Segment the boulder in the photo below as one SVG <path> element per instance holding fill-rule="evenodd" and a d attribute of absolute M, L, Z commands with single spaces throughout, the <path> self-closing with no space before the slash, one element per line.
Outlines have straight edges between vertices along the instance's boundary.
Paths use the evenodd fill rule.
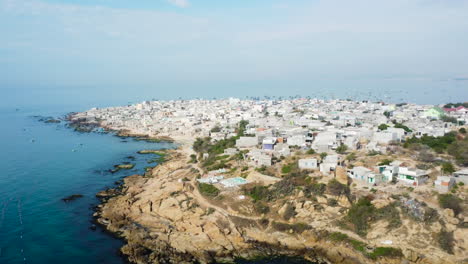
<path fill-rule="evenodd" d="M 384 199 L 376 199 L 371 202 L 377 209 L 378 209 L 382 208 L 390 204 L 390 200 Z"/>
<path fill-rule="evenodd" d="M 443 210 L 444 215 L 450 217 L 454 217 L 455 215 L 452 209 L 447 208 Z"/>
<path fill-rule="evenodd" d="M 459 220 L 457 218 L 453 217 L 446 217 L 447 224 L 448 223 L 453 225 L 457 225 L 459 222 Z"/>
<path fill-rule="evenodd" d="M 409 261 L 414 262 L 415 262 L 419 259 L 419 255 L 417 253 L 410 249 L 405 249 L 403 250 L 403 254 Z"/>

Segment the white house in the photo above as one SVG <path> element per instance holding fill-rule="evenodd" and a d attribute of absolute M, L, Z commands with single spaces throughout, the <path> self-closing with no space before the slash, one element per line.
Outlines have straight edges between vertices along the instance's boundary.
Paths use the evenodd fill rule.
<path fill-rule="evenodd" d="M 286 157 L 291 155 L 291 152 L 288 145 L 284 143 L 279 143 L 274 146 L 274 153 L 272 153 L 276 156 L 282 156 Z"/>
<path fill-rule="evenodd" d="M 453 173 L 454 179 L 455 177 L 456 182 L 463 182 L 466 186 L 468 183 L 468 169 L 464 169 L 457 171 Z"/>
<path fill-rule="evenodd" d="M 265 166 L 269 167 L 270 166 L 272 165 L 272 160 L 271 156 L 264 154 L 262 155 L 260 155 L 256 161 L 256 166 L 260 167 Z"/>
<path fill-rule="evenodd" d="M 302 169 L 317 169 L 317 159 L 309 158 L 311 159 L 299 159 L 298 164 L 299 168 Z"/>
<path fill-rule="evenodd" d="M 263 145 L 263 149 L 268 150 L 273 150 L 274 148 L 275 143 L 276 145 L 277 139 L 274 137 L 267 137 L 263 139 L 262 144 Z"/>
<path fill-rule="evenodd" d="M 373 141 L 374 141 L 381 144 L 387 144 L 391 142 L 392 141 L 396 141 L 398 140 L 398 136 L 397 133 L 389 131 L 382 131 L 378 132 L 375 132 L 373 136 Z"/>
<path fill-rule="evenodd" d="M 382 165 L 377 167 L 379 171 L 379 173 L 383 175 L 383 179 L 381 179 L 385 182 L 390 182 L 395 178 L 397 177 L 399 169 L 399 165 L 402 163 L 398 161 L 394 161 L 388 165 Z"/>
<path fill-rule="evenodd" d="M 293 135 L 295 136 L 288 137 L 287 140 L 287 144 L 291 146 L 297 146 L 302 147 L 306 145 L 306 136 L 304 135 Z"/>
<path fill-rule="evenodd" d="M 418 186 L 425 183 L 429 177 L 427 171 L 418 169 L 404 167 L 400 167 L 398 173 L 398 180 L 403 182 L 404 183 L 409 185 Z"/>
<path fill-rule="evenodd" d="M 445 193 L 449 191 L 456 183 L 454 178 L 449 176 L 438 176 L 436 181 L 434 182 L 434 186 L 437 191 L 441 193 Z"/>
<path fill-rule="evenodd" d="M 258 138 L 256 137 L 240 137 L 240 138 L 236 140 L 236 147 L 241 148 L 246 148 L 253 147 L 257 146 L 258 142 Z"/>
<path fill-rule="evenodd" d="M 315 139 L 312 143 L 312 148 L 317 152 L 329 152 L 332 148 L 337 146 L 337 134 L 334 132 L 321 132 L 323 133 L 318 133 Z"/>
<path fill-rule="evenodd" d="M 371 170 L 367 168 L 360 166 L 358 166 L 348 170 L 348 176 L 353 179 L 358 180 L 364 183 L 372 185 L 377 184 L 383 182 L 383 177 L 385 177 L 381 174 L 375 173 Z"/>
<path fill-rule="evenodd" d="M 321 172 L 325 174 L 329 174 L 331 171 L 335 171 L 336 167 L 340 161 L 340 157 L 337 155 L 330 155 L 326 156 L 322 163 L 319 165 L 320 171 Z"/>
<path fill-rule="evenodd" d="M 401 128 L 398 128 L 390 127 L 386 129 L 388 130 L 386 131 L 391 132 L 396 134 L 396 140 L 400 141 L 404 139 L 405 135 L 405 130 Z"/>

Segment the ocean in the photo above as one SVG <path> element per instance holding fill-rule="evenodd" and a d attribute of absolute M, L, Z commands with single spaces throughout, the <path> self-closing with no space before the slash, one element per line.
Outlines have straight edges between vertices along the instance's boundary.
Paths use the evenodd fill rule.
<path fill-rule="evenodd" d="M 0 175 L 0 264 L 32 263 L 36 264 L 63 263 L 71 264 L 94 263 L 109 263 L 116 264 L 125 263 L 125 259 L 117 253 L 124 242 L 110 235 L 98 226 L 96 230 L 91 230 L 93 209 L 100 202 L 94 195 L 105 188 L 115 186 L 115 182 L 126 176 L 143 172 L 148 163 L 149 155 L 137 155 L 137 150 L 169 148 L 175 147 L 170 143 L 151 143 L 129 139 L 123 140 L 110 134 L 88 133 L 78 133 L 67 127 L 65 121 L 58 124 L 41 122 L 37 116 L 63 117 L 68 111 L 82 111 L 87 108 L 69 109 L 65 112 L 63 107 L 59 109 L 47 108 L 23 109 L 6 108 L 0 109 L 1 136 L 0 141 L 0 167 L 3 171 Z M 272 259 L 257 261 L 239 261 L 239 263 L 308 263 L 296 258 L 277 257 Z M 113 174 L 108 171 L 114 165 L 129 162 L 136 164 L 133 170 L 122 170 Z M 84 197 L 68 202 L 61 199 L 73 194 L 80 194 Z M 128 156 L 134 156 L 136 160 L 131 160 Z"/>
<path fill-rule="evenodd" d="M 126 176 L 144 172 L 149 156 L 139 155 L 135 152 L 142 149 L 171 148 L 174 144 L 164 143 L 150 143 L 128 139 L 126 143 L 119 138 L 108 134 L 88 133 L 79 133 L 67 128 L 63 122 L 59 124 L 47 124 L 39 121 L 33 115 L 50 116 L 63 116 L 66 112 L 56 111 L 3 109 L 0 113 L 0 121 L 2 125 L 0 141 L 0 166 L 2 170 L 0 177 L 0 264 L 27 263 L 124 263 L 124 259 L 117 254 L 123 242 L 106 233 L 99 226 L 96 231 L 91 230 L 93 207 L 99 203 L 95 195 L 98 191 L 114 186 L 114 182 Z M 114 166 L 123 162 L 131 162 L 137 164 L 133 170 L 122 170 L 113 174 L 107 171 Z M 82 194 L 83 198 L 68 202 L 60 200 L 72 194 Z M 129 160 L 127 156 L 134 156 L 136 161 Z"/>

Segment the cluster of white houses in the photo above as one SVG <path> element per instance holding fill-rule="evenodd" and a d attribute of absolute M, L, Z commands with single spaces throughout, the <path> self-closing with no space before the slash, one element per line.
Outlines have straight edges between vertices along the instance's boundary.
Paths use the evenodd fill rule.
<path fill-rule="evenodd" d="M 327 100 L 303 98 L 287 100 L 245 100 L 231 98 L 219 100 L 198 100 L 148 101 L 134 105 L 99 109 L 95 108 L 85 112 L 77 114 L 76 118 L 83 118 L 91 122 L 99 120 L 102 125 L 118 130 L 126 129 L 136 133 L 186 138 L 209 137 L 214 141 L 235 137 L 238 124 L 241 120 L 249 121 L 244 135 L 236 140 L 235 148 L 227 149 L 226 154 L 232 155 L 243 149 L 246 157 L 254 167 L 271 166 L 276 158 L 286 157 L 293 154 L 296 149 L 306 150 L 311 149 L 318 153 L 329 154 L 320 162 L 314 159 L 299 160 L 299 167 L 306 169 L 318 169 L 325 174 L 329 174 L 343 163 L 340 156 L 336 154 L 336 149 L 344 144 L 350 151 L 359 150 L 385 153 L 391 143 L 403 141 L 406 137 L 437 136 L 441 136 L 463 124 L 468 123 L 468 109 L 461 107 L 445 109 L 431 105 L 401 104 L 391 104 L 379 102 L 341 100 Z M 349 177 L 370 184 L 376 184 L 397 181 L 416 186 L 424 184 L 428 178 L 427 171 L 404 167 L 396 161 L 388 165 L 372 168 L 356 167 L 348 170 Z M 453 122 L 445 122 L 443 116 L 450 116 Z M 441 178 L 437 182 L 445 186 L 446 178 Z M 467 176 L 462 172 L 456 181 Z"/>
<path fill-rule="evenodd" d="M 360 166 L 355 167 L 349 170 L 348 171 L 348 176 L 353 179 L 369 184 L 374 185 L 395 181 L 401 182 L 408 185 L 414 186 L 418 186 L 425 183 L 429 177 L 428 172 L 424 170 L 416 169 L 403 166 L 401 162 L 397 161 L 394 161 L 387 165 L 376 166 L 376 171 Z"/>

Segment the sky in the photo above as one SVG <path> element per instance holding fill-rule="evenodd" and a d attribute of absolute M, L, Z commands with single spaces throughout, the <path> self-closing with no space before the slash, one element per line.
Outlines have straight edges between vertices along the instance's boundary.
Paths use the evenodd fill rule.
<path fill-rule="evenodd" d="M 468 101 L 468 0 L 239 0 L 235 1 L 207 0 L 0 0 L 0 91 L 3 96 L 3 105 L 17 105 L 77 102 L 119 104 L 150 99 L 205 98 L 260 96 L 309 96 L 313 97 L 374 99 L 436 104 L 451 101 Z"/>

